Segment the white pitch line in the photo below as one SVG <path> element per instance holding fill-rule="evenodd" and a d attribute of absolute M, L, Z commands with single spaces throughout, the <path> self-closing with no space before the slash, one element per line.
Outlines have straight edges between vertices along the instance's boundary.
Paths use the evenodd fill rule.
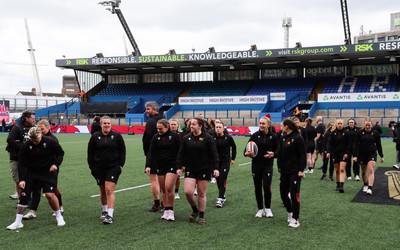
<path fill-rule="evenodd" d="M 115 193 L 129 190 L 140 188 L 145 187 L 150 185 L 150 183 L 146 184 L 145 184 L 137 186 L 126 188 L 114 191 Z M 98 194 L 96 195 L 89 196 L 92 198 L 101 196 Z"/>
<path fill-rule="evenodd" d="M 150 185 L 150 183 L 146 184 L 145 184 L 137 186 L 127 188 L 121 189 L 114 191 L 114 193 L 125 191 L 131 190 L 139 188 L 145 187 Z M 101 196 L 98 194 L 96 195 L 89 196 L 92 198 Z M 179 177 L 182 178 L 184 178 L 184 176 Z"/>
<path fill-rule="evenodd" d="M 251 164 L 251 162 L 249 162 L 245 163 L 239 164 L 239 166 L 242 166 Z"/>

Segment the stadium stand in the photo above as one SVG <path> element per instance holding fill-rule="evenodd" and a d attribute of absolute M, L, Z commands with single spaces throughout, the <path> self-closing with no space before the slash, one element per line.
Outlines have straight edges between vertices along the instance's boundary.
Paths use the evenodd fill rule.
<path fill-rule="evenodd" d="M 323 93 L 358 93 L 381 92 L 392 92 L 397 90 L 397 84 L 399 80 L 398 76 L 394 75 L 388 76 L 364 76 L 341 78 L 327 78 L 326 83 Z"/>
<path fill-rule="evenodd" d="M 203 82 L 193 83 L 190 91 L 188 96 L 244 96 L 252 84 L 252 81 L 226 81 L 222 82 Z"/>

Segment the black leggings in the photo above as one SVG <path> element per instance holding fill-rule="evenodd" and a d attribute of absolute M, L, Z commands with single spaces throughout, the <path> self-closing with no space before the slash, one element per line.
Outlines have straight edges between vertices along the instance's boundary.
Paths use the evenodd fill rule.
<path fill-rule="evenodd" d="M 221 163 L 219 167 L 219 175 L 216 179 L 219 192 L 219 194 L 218 198 L 220 198 L 224 199 L 225 197 L 226 188 L 227 178 L 229 173 L 230 167 L 230 162 L 223 162 L 225 163 Z"/>
<path fill-rule="evenodd" d="M 353 156 L 352 154 L 349 154 L 347 159 L 346 172 L 346 177 L 351 177 L 351 167 L 353 167 L 353 174 L 356 175 L 360 175 L 360 166 L 358 162 L 355 162 L 352 160 Z"/>
<path fill-rule="evenodd" d="M 333 175 L 334 169 L 333 162 L 332 158 L 328 158 L 327 159 L 326 154 L 324 151 L 323 156 L 323 163 L 322 170 L 323 174 L 327 175 L 328 165 L 329 162 L 329 176 L 332 177 Z"/>
<path fill-rule="evenodd" d="M 255 191 L 255 195 L 257 203 L 258 209 L 263 209 L 265 204 L 265 208 L 270 208 L 271 206 L 272 191 L 271 187 L 273 172 L 272 167 L 270 168 L 262 168 L 252 167 L 252 172 Z M 264 205 L 263 203 L 263 199 L 262 190 L 264 190 Z"/>
<path fill-rule="evenodd" d="M 297 176 L 299 175 L 297 173 L 295 174 L 281 174 L 280 183 L 280 192 L 281 198 L 288 213 L 293 213 L 293 218 L 297 220 L 299 219 L 300 209 L 300 194 L 301 178 Z M 288 195 L 290 191 L 290 197 L 289 199 Z"/>

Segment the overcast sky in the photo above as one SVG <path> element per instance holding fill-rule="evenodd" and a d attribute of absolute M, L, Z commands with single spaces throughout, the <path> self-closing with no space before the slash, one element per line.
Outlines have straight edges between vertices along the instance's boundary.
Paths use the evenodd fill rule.
<path fill-rule="evenodd" d="M 251 44 L 257 44 L 258 49 L 276 49 L 284 47 L 284 32 L 281 21 L 284 16 L 292 18 L 289 46 L 294 48 L 296 41 L 301 41 L 304 47 L 343 44 L 344 36 L 341 9 L 339 0 L 221 0 L 148 0 L 144 1 L 122 0 L 120 8 L 143 55 L 159 55 L 168 53 L 169 49 L 175 49 L 177 53 L 204 52 L 213 45 L 217 51 L 249 50 Z M 99 0 L 1 0 L 0 19 L 0 94 L 15 94 L 19 91 L 30 91 L 32 87 L 36 87 L 28 45 L 24 19 L 27 19 L 38 68 L 39 76 L 43 92 L 61 93 L 62 75 L 73 75 L 73 70 L 61 70 L 55 66 L 55 59 L 72 58 L 89 58 L 101 51 L 105 56 L 126 56 L 126 45 L 129 52 L 133 50 L 116 15 L 111 14 L 104 6 L 98 4 Z M 365 31 L 388 31 L 390 27 L 390 13 L 400 12 L 400 0 L 347 0 L 352 38 L 360 33 L 361 24 Z"/>

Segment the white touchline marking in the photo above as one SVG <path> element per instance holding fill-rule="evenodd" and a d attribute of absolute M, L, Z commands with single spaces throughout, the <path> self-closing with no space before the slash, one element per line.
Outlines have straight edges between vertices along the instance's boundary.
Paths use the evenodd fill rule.
<path fill-rule="evenodd" d="M 251 164 L 251 162 L 249 162 L 245 163 L 239 164 L 239 166 L 242 166 Z"/>
<path fill-rule="evenodd" d="M 146 184 L 145 184 L 137 186 L 126 188 L 118 190 L 113 191 L 116 192 L 114 193 L 130 190 L 140 188 L 145 187 L 150 185 L 150 183 Z M 89 196 L 92 198 L 101 196 L 98 194 L 96 195 Z"/>
<path fill-rule="evenodd" d="M 118 193 L 119 192 L 131 190 L 139 188 L 145 187 L 150 185 L 150 183 L 146 184 L 145 184 L 132 187 L 122 189 L 116 190 L 115 189 L 114 193 Z M 96 195 L 92 195 L 90 196 L 91 198 L 98 197 L 101 195 L 97 194 Z M 179 177 L 182 178 L 184 178 L 184 176 Z"/>

